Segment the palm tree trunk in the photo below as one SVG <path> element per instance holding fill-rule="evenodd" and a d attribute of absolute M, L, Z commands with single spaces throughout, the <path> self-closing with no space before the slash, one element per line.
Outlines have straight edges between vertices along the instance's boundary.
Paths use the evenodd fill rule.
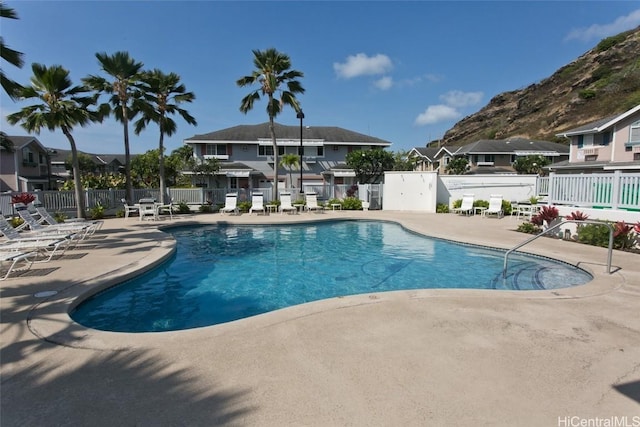
<path fill-rule="evenodd" d="M 269 126 L 272 139 L 273 152 L 274 164 L 274 173 L 273 192 L 275 201 L 279 200 L 278 187 L 278 147 L 277 147 L 275 131 L 274 126 L 274 117 L 270 113 L 269 122 Z"/>
<path fill-rule="evenodd" d="M 67 126 L 63 126 L 62 131 L 68 139 L 71 147 L 72 155 L 72 166 L 74 178 L 74 184 L 76 204 L 77 213 L 76 214 L 78 218 L 85 218 L 85 206 L 84 193 L 82 185 L 77 150 L 74 138 L 66 127 Z"/>
<path fill-rule="evenodd" d="M 165 203 L 165 199 L 166 187 L 165 178 L 164 157 L 163 153 L 164 149 L 163 145 L 164 133 L 162 122 L 161 118 L 160 129 L 159 152 L 159 173 L 160 193 L 159 198 L 160 196 L 160 203 L 164 205 Z"/>
<path fill-rule="evenodd" d="M 125 168 L 126 190 L 126 198 L 130 203 L 134 203 L 133 198 L 133 192 L 131 178 L 130 146 L 129 145 L 128 118 L 128 111 L 125 104 L 122 108 L 124 136 L 125 156 Z"/>

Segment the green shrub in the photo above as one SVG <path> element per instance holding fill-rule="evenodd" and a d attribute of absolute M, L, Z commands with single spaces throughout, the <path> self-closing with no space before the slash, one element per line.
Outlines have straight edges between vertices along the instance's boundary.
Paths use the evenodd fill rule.
<path fill-rule="evenodd" d="M 210 213 L 214 210 L 213 209 L 212 205 L 206 204 L 204 205 L 199 206 L 199 209 L 198 209 L 200 213 Z"/>
<path fill-rule="evenodd" d="M 596 47 L 598 52 L 602 52 L 607 50 L 621 42 L 623 42 L 626 38 L 627 32 L 606 38 L 600 41 Z"/>
<path fill-rule="evenodd" d="M 579 92 L 579 96 L 581 99 L 585 99 L 585 100 L 594 98 L 596 97 L 596 93 L 594 90 L 584 89 L 586 90 L 582 90 Z"/>
<path fill-rule="evenodd" d="M 452 208 L 455 209 L 460 208 L 462 204 L 462 199 L 458 199 L 453 201 Z"/>
<path fill-rule="evenodd" d="M 355 197 L 346 197 L 342 202 L 342 209 L 345 210 L 362 210 L 362 202 L 359 198 Z"/>
<path fill-rule="evenodd" d="M 15 228 L 23 224 L 24 222 L 24 220 L 22 218 L 18 217 L 12 217 L 10 221 L 11 225 Z"/>
<path fill-rule="evenodd" d="M 68 218 L 67 215 L 62 212 L 57 211 L 59 212 L 54 212 L 54 218 L 58 223 L 62 223 Z"/>
<path fill-rule="evenodd" d="M 449 209 L 448 205 L 443 203 L 439 203 L 436 207 L 436 213 L 449 213 Z"/>
<path fill-rule="evenodd" d="M 577 231 L 577 239 L 579 242 L 591 245 L 603 247 L 608 247 L 609 241 L 609 235 L 610 231 L 608 227 L 598 224 L 581 224 Z M 617 249 L 625 249 L 633 246 L 633 239 L 629 232 L 614 234 L 613 247 Z M 614 227 L 614 232 L 616 231 L 617 227 Z M 611 224 L 615 226 L 617 224 Z"/>
<path fill-rule="evenodd" d="M 104 218 L 105 207 L 99 204 L 89 210 L 89 212 L 90 218 L 95 220 Z"/>
<path fill-rule="evenodd" d="M 124 209 L 120 209 L 116 211 L 116 217 L 119 218 L 124 218 L 125 214 L 125 213 Z"/>
<path fill-rule="evenodd" d="M 342 207 L 342 201 L 336 198 L 334 198 L 327 200 L 326 205 L 326 206 L 330 206 L 332 204 L 340 204 Z"/>
<path fill-rule="evenodd" d="M 504 200 L 502 202 L 502 208 L 504 215 L 511 215 L 512 211 L 512 206 L 510 201 Z"/>
<path fill-rule="evenodd" d="M 191 210 L 189 206 L 186 202 L 182 201 L 177 205 L 178 209 L 178 213 L 185 214 L 187 214 L 191 212 Z"/>
<path fill-rule="evenodd" d="M 531 234 L 537 234 L 541 232 L 541 228 L 538 226 L 530 222 L 524 222 L 518 226 L 517 231 L 520 232 Z"/>
<path fill-rule="evenodd" d="M 475 200 L 473 204 L 474 207 L 479 207 L 488 208 L 489 206 L 489 201 L 480 199 L 481 200 Z"/>
<path fill-rule="evenodd" d="M 250 201 L 244 201 L 237 203 L 237 207 L 240 212 L 244 213 L 248 213 L 252 205 Z"/>

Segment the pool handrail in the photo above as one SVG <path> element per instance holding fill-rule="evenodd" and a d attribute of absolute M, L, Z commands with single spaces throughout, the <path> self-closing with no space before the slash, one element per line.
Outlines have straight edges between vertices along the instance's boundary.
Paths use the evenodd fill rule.
<path fill-rule="evenodd" d="M 553 230 L 554 230 L 567 223 L 586 223 L 602 225 L 606 225 L 609 229 L 609 237 L 607 263 L 607 273 L 612 274 L 611 268 L 614 232 L 614 228 L 609 222 L 598 220 L 594 220 L 586 219 L 582 220 L 566 219 L 558 223 L 537 234 L 518 245 L 510 249 L 505 253 L 503 269 L 503 279 L 506 278 L 508 258 L 511 253 Z"/>

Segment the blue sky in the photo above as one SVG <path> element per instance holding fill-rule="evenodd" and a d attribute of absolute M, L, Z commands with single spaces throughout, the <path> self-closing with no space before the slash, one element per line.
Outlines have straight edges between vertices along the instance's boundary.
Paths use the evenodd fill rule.
<path fill-rule="evenodd" d="M 252 89 L 236 87 L 235 81 L 253 70 L 252 50 L 273 47 L 291 57 L 292 68 L 305 73 L 301 81 L 306 91 L 300 98 L 307 126 L 336 126 L 388 140 L 394 151 L 409 149 L 439 138 L 461 118 L 477 112 L 499 93 L 519 89 L 543 79 L 596 45 L 601 39 L 640 26 L 640 4 L 636 1 L 469 1 L 355 1 L 351 2 L 205 1 L 5 1 L 18 13 L 19 20 L 1 19 L 0 31 L 6 45 L 24 53 L 25 65 L 21 70 L 3 62 L 2 70 L 11 78 L 25 85 L 31 76 L 31 63 L 58 64 L 68 69 L 75 84 L 88 74 L 101 74 L 94 53 L 125 51 L 148 68 L 178 73 L 189 91 L 195 92 L 196 100 L 184 106 L 199 122 L 193 127 L 176 117 L 178 131 L 164 142 L 168 152 L 182 145 L 184 138 L 242 124 L 257 124 L 268 120 L 263 100 L 246 116 L 239 111 L 240 100 Z M 99 124 L 73 130 L 79 150 L 105 154 L 123 152 L 122 126 L 111 119 Z M 131 152 L 140 153 L 158 147 L 158 129 L 151 125 L 145 132 L 131 137 Z M 2 131 L 10 135 L 27 135 L 23 128 L 9 126 L 4 117 L 28 104 L 11 102 L 3 92 L 0 101 Z M 70 148 L 62 133 L 44 131 L 37 137 L 47 147 Z M 299 125 L 294 111 L 287 109 L 275 119 L 282 124 Z"/>

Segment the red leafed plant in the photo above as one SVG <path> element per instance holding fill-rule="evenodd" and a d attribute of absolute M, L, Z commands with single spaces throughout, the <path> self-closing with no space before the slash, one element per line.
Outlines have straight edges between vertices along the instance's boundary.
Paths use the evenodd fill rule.
<path fill-rule="evenodd" d="M 636 223 L 634 227 L 633 226 L 635 232 L 640 234 L 640 222 L 639 222 L 637 223 Z"/>
<path fill-rule="evenodd" d="M 11 202 L 13 204 L 22 203 L 26 205 L 34 201 L 36 198 L 33 194 L 24 192 L 23 193 L 17 194 L 13 196 L 12 195 Z"/>
<path fill-rule="evenodd" d="M 531 217 L 531 222 L 537 225 L 542 225 L 545 221 L 548 225 L 555 219 L 557 219 L 560 214 L 555 206 L 545 206 L 540 207 L 540 212 L 532 218 Z M 535 222 L 534 220 L 535 217 Z"/>
<path fill-rule="evenodd" d="M 577 211 L 573 212 L 569 215 L 566 216 L 566 219 L 571 220 L 576 220 L 581 221 L 585 220 L 589 218 L 589 216 L 580 211 Z"/>
<path fill-rule="evenodd" d="M 543 221 L 542 217 L 538 214 L 532 217 L 530 221 L 531 223 L 538 226 L 542 226 L 544 221 Z"/>
<path fill-rule="evenodd" d="M 615 238 L 628 235 L 631 230 L 635 228 L 628 224 L 627 224 L 623 221 L 619 221 L 615 223 L 614 230 L 614 238 Z"/>

